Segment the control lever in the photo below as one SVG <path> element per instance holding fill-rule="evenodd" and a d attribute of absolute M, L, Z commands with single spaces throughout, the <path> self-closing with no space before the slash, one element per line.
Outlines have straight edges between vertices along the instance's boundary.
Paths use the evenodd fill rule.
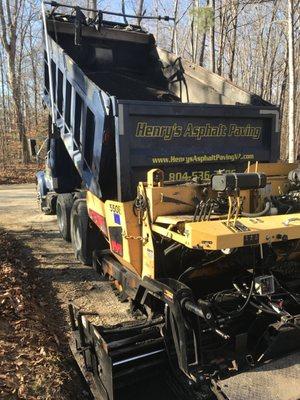
<path fill-rule="evenodd" d="M 215 327 L 211 317 L 213 317 L 211 312 L 209 308 L 209 304 L 201 299 L 197 301 L 199 305 L 197 305 L 189 300 L 185 301 L 183 304 L 186 310 L 187 310 L 193 313 L 206 321 L 214 331 L 215 333 L 221 337 L 226 340 L 230 339 L 230 336 L 225 333 L 218 328 Z"/>

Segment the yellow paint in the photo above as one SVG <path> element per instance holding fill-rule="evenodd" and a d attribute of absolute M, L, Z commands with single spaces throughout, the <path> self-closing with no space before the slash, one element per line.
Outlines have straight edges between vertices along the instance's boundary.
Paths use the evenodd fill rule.
<path fill-rule="evenodd" d="M 107 227 L 107 233 L 112 252 L 111 240 L 109 232 L 110 228 L 119 227 L 122 237 L 122 255 L 114 253 L 117 259 L 126 267 L 134 271 L 142 277 L 147 276 L 155 278 L 157 274 L 155 247 L 153 237 L 154 232 L 162 237 L 181 244 L 189 248 L 202 248 L 206 250 L 220 250 L 226 248 L 234 248 L 252 244 L 250 235 L 257 235 L 255 243 L 260 244 L 281 242 L 284 234 L 288 240 L 300 239 L 300 213 L 285 215 L 278 215 L 255 218 L 239 218 L 234 215 L 236 222 L 244 225 L 249 231 L 238 231 L 231 217 L 226 223 L 226 217 L 221 219 L 213 215 L 210 221 L 192 222 L 195 207 L 194 199 L 202 196 L 199 185 L 192 183 L 185 185 L 164 185 L 162 170 L 155 169 L 148 172 L 146 183 L 139 183 L 137 190 L 138 195 L 142 196 L 147 207 L 141 216 L 134 212 L 133 202 L 120 202 L 108 200 L 104 202 L 91 193 L 87 191 L 87 205 L 90 216 L 92 210 L 105 218 Z M 257 171 L 266 173 L 268 185 L 265 189 L 241 191 L 241 196 L 244 211 L 253 212 L 262 209 L 264 198 L 281 192 L 286 193 L 289 189 L 287 174 L 298 165 L 293 164 L 255 164 L 248 167 L 249 172 Z M 208 188 L 208 196 L 213 197 L 217 195 Z M 288 224 L 286 223 L 290 218 L 294 218 Z"/>
<path fill-rule="evenodd" d="M 95 211 L 104 217 L 105 217 L 105 211 L 104 202 L 92 193 L 89 191 L 87 191 L 86 196 L 87 206 L 88 210 L 91 209 Z"/>
<path fill-rule="evenodd" d="M 109 231 L 111 227 L 120 227 L 122 232 L 122 241 L 123 253 L 122 258 L 130 268 L 135 270 L 140 276 L 142 272 L 142 250 L 143 242 L 141 234 L 141 227 L 138 223 L 138 219 L 133 212 L 133 202 L 120 202 L 107 200 L 105 203 L 105 213 L 111 250 L 113 251 L 111 244 L 111 239 Z M 116 216 L 116 215 L 120 223 L 116 222 Z"/>
<path fill-rule="evenodd" d="M 243 232 L 237 231 L 227 225 L 225 220 L 221 220 L 197 222 L 190 222 L 186 223 L 184 233 L 174 232 L 157 225 L 152 226 L 153 231 L 182 244 L 190 248 L 202 248 L 206 250 L 220 250 L 226 248 L 244 247 L 244 237 L 248 235 L 259 234 L 258 244 L 281 242 L 283 234 L 287 236 L 288 240 L 300 239 L 300 213 L 295 214 L 260 217 L 259 219 L 243 218 L 236 219 L 247 227 L 250 231 Z M 283 224 L 290 218 L 295 218 L 298 220 L 292 222 L 287 226 Z M 256 220 L 261 222 L 253 222 Z"/>

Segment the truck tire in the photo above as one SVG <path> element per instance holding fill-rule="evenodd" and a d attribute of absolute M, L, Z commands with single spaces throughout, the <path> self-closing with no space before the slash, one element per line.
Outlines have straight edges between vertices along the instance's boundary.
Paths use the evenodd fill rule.
<path fill-rule="evenodd" d="M 56 200 L 51 197 L 49 200 L 49 196 L 48 192 L 45 193 L 42 183 L 43 182 L 38 181 L 36 191 L 37 189 L 37 200 L 39 209 L 43 214 L 48 215 L 55 215 L 56 213 L 56 205 L 55 201 Z"/>
<path fill-rule="evenodd" d="M 71 214 L 71 236 L 75 257 L 84 264 L 91 266 L 93 263 L 93 251 L 101 246 L 101 235 L 100 231 L 93 222 L 89 218 L 85 199 L 79 199 L 74 202 Z"/>
<path fill-rule="evenodd" d="M 56 215 L 56 208 L 57 196 L 55 193 L 51 192 L 52 193 L 47 193 L 46 198 L 46 206 L 43 212 L 44 212 L 45 215 Z"/>
<path fill-rule="evenodd" d="M 65 240 L 69 242 L 71 241 L 70 224 L 71 212 L 74 201 L 73 196 L 71 193 L 62 193 L 64 194 L 59 194 L 57 198 L 56 209 L 57 219 L 59 230 L 62 236 Z"/>

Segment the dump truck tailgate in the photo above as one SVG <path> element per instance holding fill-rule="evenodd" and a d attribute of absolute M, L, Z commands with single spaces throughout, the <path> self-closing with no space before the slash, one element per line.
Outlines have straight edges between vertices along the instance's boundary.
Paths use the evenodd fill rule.
<path fill-rule="evenodd" d="M 119 199 L 126 200 L 132 199 L 135 195 L 137 182 L 144 180 L 148 170 L 152 168 L 159 168 L 164 170 L 166 180 L 189 180 L 196 177 L 203 179 L 209 179 L 211 174 L 220 169 L 228 171 L 242 172 L 246 169 L 248 161 L 271 162 L 278 160 L 278 112 L 275 107 L 253 106 L 192 104 L 140 101 L 118 100 L 117 146 Z"/>

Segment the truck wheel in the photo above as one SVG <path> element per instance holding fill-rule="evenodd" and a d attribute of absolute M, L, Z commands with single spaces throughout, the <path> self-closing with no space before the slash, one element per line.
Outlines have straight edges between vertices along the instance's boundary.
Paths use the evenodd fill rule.
<path fill-rule="evenodd" d="M 71 241 L 70 224 L 70 222 L 71 212 L 74 201 L 73 197 L 71 193 L 62 193 L 64 194 L 59 194 L 57 198 L 56 209 L 57 219 L 59 230 L 63 238 L 67 241 Z"/>
<path fill-rule="evenodd" d="M 37 198 L 38 206 L 41 212 L 46 215 L 55 215 L 55 202 L 52 201 L 52 198 L 50 202 L 47 201 L 47 199 L 48 193 L 44 194 L 41 181 L 37 183 Z"/>
<path fill-rule="evenodd" d="M 77 199 L 74 203 L 71 214 L 71 237 L 74 250 L 76 258 L 82 262 L 83 264 L 91 266 L 93 262 L 93 251 L 98 248 L 101 244 L 101 235 L 100 231 L 90 219 L 87 210 L 86 201 L 82 199 Z"/>
<path fill-rule="evenodd" d="M 57 196 L 56 194 L 52 192 L 53 193 L 47 193 L 46 198 L 46 206 L 43 211 L 45 215 L 56 215 L 56 208 Z"/>

